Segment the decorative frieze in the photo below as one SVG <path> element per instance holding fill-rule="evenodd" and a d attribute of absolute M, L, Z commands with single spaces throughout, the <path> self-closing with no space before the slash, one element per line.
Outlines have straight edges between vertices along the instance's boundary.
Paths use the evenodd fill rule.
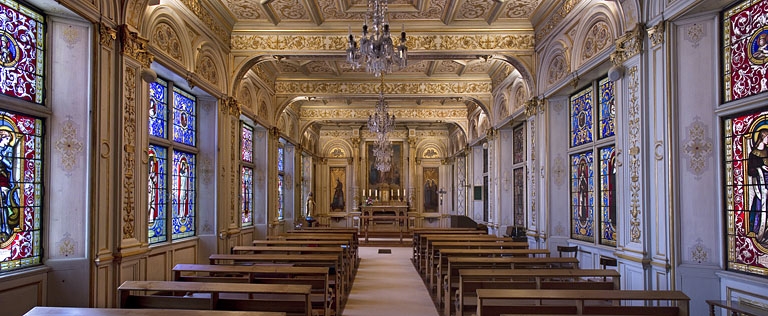
<path fill-rule="evenodd" d="M 639 54 L 642 51 L 643 25 L 638 23 L 633 30 L 627 32 L 616 40 L 615 47 L 616 47 L 615 51 L 611 54 L 610 59 L 614 65 L 621 65 L 626 60 Z"/>
<path fill-rule="evenodd" d="M 543 27 L 537 29 L 535 36 L 536 41 L 540 41 L 552 32 L 556 26 L 558 26 L 573 9 L 573 8 L 583 0 L 565 0 L 562 4 L 557 10 L 551 17 Z"/>
<path fill-rule="evenodd" d="M 135 204 L 135 183 L 134 179 L 135 165 L 136 127 L 136 69 L 127 66 L 124 71 L 124 86 L 123 109 L 122 113 L 123 119 L 122 144 L 123 142 L 122 165 L 123 182 L 122 205 L 122 238 L 127 239 L 134 238 Z"/>
<path fill-rule="evenodd" d="M 127 26 L 123 25 L 120 29 L 122 54 L 132 58 L 139 62 L 144 68 L 149 68 L 155 57 L 148 51 L 148 40 L 140 37 L 138 33 L 129 30 Z"/>
<path fill-rule="evenodd" d="M 200 21 L 207 26 L 209 30 L 213 32 L 222 42 L 226 44 L 230 44 L 230 31 L 221 26 L 206 9 L 201 6 L 201 1 L 197 0 L 180 0 L 191 12 L 197 16 Z"/>
<path fill-rule="evenodd" d="M 388 111 L 399 119 L 433 119 L 437 118 L 445 120 L 466 120 L 467 112 L 465 109 L 417 109 L 411 108 L 391 109 Z M 366 120 L 373 113 L 373 109 L 356 109 L 322 108 L 309 108 L 301 110 L 300 115 L 302 120 L 339 119 L 359 119 Z"/>
<path fill-rule="evenodd" d="M 299 94 L 330 95 L 363 94 L 378 94 L 382 92 L 387 95 L 410 94 L 426 95 L 465 94 L 473 95 L 480 94 L 490 94 L 492 90 L 492 86 L 490 82 L 481 81 L 473 82 L 397 82 L 381 84 L 376 82 L 307 82 L 285 81 L 278 81 L 275 85 L 276 94 L 285 94 L 290 95 Z"/>
<path fill-rule="evenodd" d="M 527 51 L 534 50 L 534 34 L 476 34 L 448 35 L 408 35 L 408 46 L 409 50 L 429 51 L 444 50 L 477 52 L 479 50 Z M 330 51 L 345 51 L 348 45 L 346 35 L 301 35 L 297 34 L 275 35 L 263 35 L 251 34 L 249 35 L 233 35 L 231 46 L 233 51 Z"/>

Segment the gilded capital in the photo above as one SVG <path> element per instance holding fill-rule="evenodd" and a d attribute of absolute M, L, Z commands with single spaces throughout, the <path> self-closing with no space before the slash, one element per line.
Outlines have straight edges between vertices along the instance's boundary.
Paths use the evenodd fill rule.
<path fill-rule="evenodd" d="M 114 41 L 117 37 L 117 31 L 103 23 L 100 23 L 99 25 L 100 45 L 108 47 L 110 47 L 113 45 Z"/>
<path fill-rule="evenodd" d="M 121 46 L 123 55 L 130 57 L 136 60 L 145 68 L 149 68 L 155 57 L 148 51 L 148 40 L 140 37 L 138 33 L 130 30 L 127 25 L 121 25 L 120 30 L 121 38 Z"/>
<path fill-rule="evenodd" d="M 229 114 L 235 116 L 239 116 L 241 113 L 241 105 L 234 97 L 231 97 L 227 98 L 227 107 L 229 111 Z"/>
<path fill-rule="evenodd" d="M 641 53 L 642 47 L 643 30 L 644 28 L 643 24 L 638 23 L 632 30 L 627 32 L 616 40 L 615 46 L 616 50 L 609 57 L 614 65 L 622 65 L 624 61 Z"/>
<path fill-rule="evenodd" d="M 531 117 L 536 115 L 538 112 L 538 105 L 539 101 L 538 99 L 534 97 L 525 102 L 525 113 L 527 117 Z"/>
<path fill-rule="evenodd" d="M 657 45 L 663 44 L 664 40 L 664 35 L 666 22 L 662 21 L 657 24 L 651 27 L 647 28 L 648 36 L 651 42 L 652 47 L 659 46 Z"/>

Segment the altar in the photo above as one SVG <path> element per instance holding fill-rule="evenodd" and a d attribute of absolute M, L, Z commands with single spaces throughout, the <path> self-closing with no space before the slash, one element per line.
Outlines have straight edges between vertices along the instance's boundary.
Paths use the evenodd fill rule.
<path fill-rule="evenodd" d="M 364 233 L 366 242 L 368 241 L 369 232 L 383 232 L 398 233 L 402 242 L 403 233 L 408 231 L 407 219 L 408 213 L 408 207 L 405 202 L 395 201 L 389 201 L 391 202 L 375 203 L 372 205 L 367 205 L 361 206 L 361 228 Z"/>

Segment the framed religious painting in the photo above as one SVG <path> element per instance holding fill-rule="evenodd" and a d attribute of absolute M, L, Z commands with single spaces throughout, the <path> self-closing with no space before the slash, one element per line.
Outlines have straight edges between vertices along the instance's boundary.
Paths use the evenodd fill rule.
<path fill-rule="evenodd" d="M 438 212 L 439 210 L 440 191 L 439 186 L 439 168 L 435 167 L 423 167 L 423 185 L 422 183 L 423 190 L 423 206 L 424 212 Z"/>
<path fill-rule="evenodd" d="M 367 152 L 367 169 L 368 189 L 376 190 L 382 185 L 387 184 L 391 188 L 403 187 L 402 177 L 403 163 L 402 142 L 392 142 L 392 153 L 390 171 L 382 171 L 377 168 L 375 155 L 374 151 L 377 145 L 373 142 L 366 142 Z"/>
<path fill-rule="evenodd" d="M 747 0 L 739 2 L 722 13 L 723 41 L 722 45 L 723 67 L 723 97 L 725 102 L 737 100 L 760 93 L 768 91 L 768 87 L 765 83 L 768 66 L 768 19 L 765 18 L 768 13 L 768 1 L 760 0 Z"/>
<path fill-rule="evenodd" d="M 330 206 L 331 211 L 341 212 L 345 211 L 345 203 L 346 171 L 346 167 L 329 167 L 330 181 L 330 195 L 331 193 L 330 200 L 331 201 Z"/>
<path fill-rule="evenodd" d="M 727 260 L 728 269 L 759 275 L 768 276 L 768 112 L 764 107 L 759 110 L 744 113 L 724 119 L 724 170 L 725 180 L 724 197 L 725 201 Z"/>

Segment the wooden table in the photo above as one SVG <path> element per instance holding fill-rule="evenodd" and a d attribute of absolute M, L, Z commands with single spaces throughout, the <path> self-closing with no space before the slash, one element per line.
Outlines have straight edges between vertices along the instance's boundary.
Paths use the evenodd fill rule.
<path fill-rule="evenodd" d="M 729 311 L 732 316 L 744 315 L 749 316 L 764 316 L 768 315 L 768 310 L 762 309 L 735 301 L 725 300 L 706 300 L 706 302 L 709 306 L 710 312 L 710 316 L 715 316 L 715 311 L 716 307 L 719 307 Z M 723 316 L 728 316 L 724 314 L 723 314 Z"/>
<path fill-rule="evenodd" d="M 47 307 L 37 306 L 27 312 L 24 316 L 167 316 L 175 314 L 190 316 L 285 316 L 285 312 L 269 312 L 247 311 L 222 311 L 200 310 L 159 309 L 128 309 L 106 308 L 91 308 L 69 307 Z"/>

